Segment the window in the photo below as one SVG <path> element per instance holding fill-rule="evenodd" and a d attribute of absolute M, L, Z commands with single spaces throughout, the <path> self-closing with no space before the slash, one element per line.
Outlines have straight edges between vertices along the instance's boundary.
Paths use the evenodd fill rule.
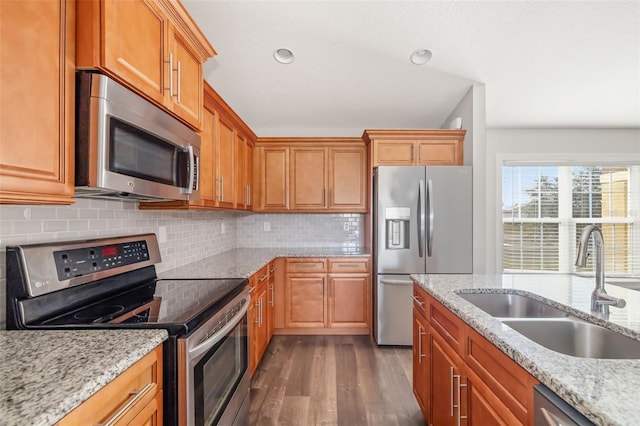
<path fill-rule="evenodd" d="M 502 171 L 502 212 L 503 234 L 502 263 L 504 272 L 527 272 L 590 273 L 593 269 L 592 256 L 585 268 L 574 267 L 577 243 L 584 227 L 592 223 L 601 228 L 605 242 L 605 272 L 609 275 L 640 275 L 640 177 L 640 166 L 522 166 L 506 164 Z"/>

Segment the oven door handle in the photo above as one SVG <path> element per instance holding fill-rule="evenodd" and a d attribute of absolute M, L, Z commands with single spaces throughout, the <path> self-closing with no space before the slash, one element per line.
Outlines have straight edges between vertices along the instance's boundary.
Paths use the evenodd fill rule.
<path fill-rule="evenodd" d="M 237 326 L 248 311 L 250 299 L 248 297 L 247 301 L 237 314 L 233 317 L 232 321 L 228 323 L 219 330 L 201 343 L 193 348 L 188 350 L 188 358 L 191 360 L 199 357 L 208 351 L 212 347 L 216 345 L 228 332 Z"/>

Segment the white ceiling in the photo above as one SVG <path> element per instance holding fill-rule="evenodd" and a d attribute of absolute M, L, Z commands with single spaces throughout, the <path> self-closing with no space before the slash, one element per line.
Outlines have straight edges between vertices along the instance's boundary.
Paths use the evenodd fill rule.
<path fill-rule="evenodd" d="M 185 6 L 219 54 L 205 63 L 205 78 L 259 136 L 287 135 L 310 136 L 359 136 L 364 128 L 419 128 L 440 127 L 473 83 L 486 84 L 486 118 L 488 127 L 640 127 L 640 1 L 261 1 L 183 0 Z M 409 56 L 414 49 L 423 47 L 432 50 L 433 58 L 427 65 L 417 66 L 410 63 Z M 287 66 L 273 61 L 273 50 L 284 46 L 295 52 L 295 61 Z"/>

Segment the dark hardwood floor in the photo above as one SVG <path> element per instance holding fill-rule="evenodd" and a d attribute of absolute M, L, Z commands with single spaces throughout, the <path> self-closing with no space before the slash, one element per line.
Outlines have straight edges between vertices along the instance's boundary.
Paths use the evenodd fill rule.
<path fill-rule="evenodd" d="M 411 380 L 412 356 L 410 348 L 380 347 L 368 336 L 274 336 L 251 382 L 250 424 L 254 426 L 265 425 L 293 425 L 297 426 L 328 425 L 356 426 L 361 425 L 425 425 L 422 415 L 412 392 Z"/>

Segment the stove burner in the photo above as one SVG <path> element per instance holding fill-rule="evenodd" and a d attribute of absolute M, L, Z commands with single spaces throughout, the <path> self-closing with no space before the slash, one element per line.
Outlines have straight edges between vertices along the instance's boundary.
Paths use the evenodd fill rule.
<path fill-rule="evenodd" d="M 74 319 L 81 320 L 96 322 L 101 319 L 105 317 L 113 317 L 114 315 L 124 311 L 125 307 L 121 305 L 105 305 L 103 306 L 98 306 L 91 308 L 78 312 L 74 315 Z"/>

